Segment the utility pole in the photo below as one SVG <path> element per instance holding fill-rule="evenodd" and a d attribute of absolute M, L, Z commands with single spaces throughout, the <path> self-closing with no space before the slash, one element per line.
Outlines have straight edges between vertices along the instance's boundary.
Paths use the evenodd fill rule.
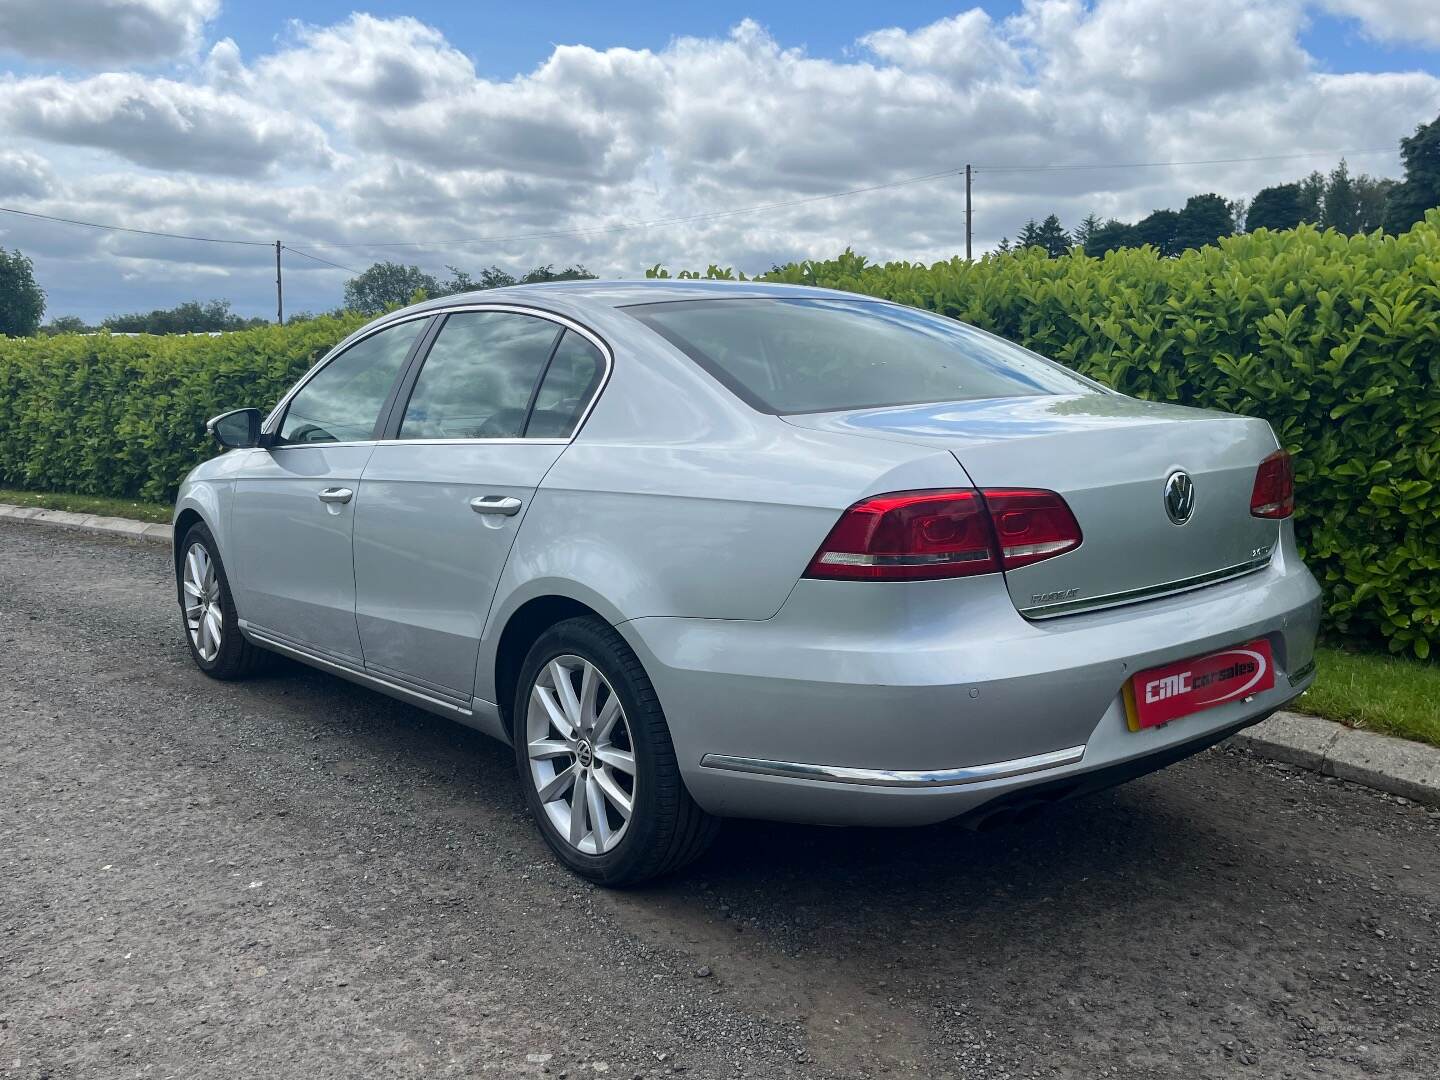
<path fill-rule="evenodd" d="M 275 243 L 275 256 L 277 303 L 277 325 L 284 325 L 283 290 L 281 263 L 282 242 L 278 239 Z"/>
<path fill-rule="evenodd" d="M 968 162 L 965 167 L 965 246 L 967 263 L 972 260 L 972 167 Z"/>

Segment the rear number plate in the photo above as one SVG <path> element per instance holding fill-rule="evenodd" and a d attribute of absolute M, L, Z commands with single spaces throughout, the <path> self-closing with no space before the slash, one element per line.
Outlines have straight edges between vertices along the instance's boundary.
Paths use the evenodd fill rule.
<path fill-rule="evenodd" d="M 1139 672 L 1126 683 L 1124 695 L 1129 729 L 1134 731 L 1157 726 L 1220 704 L 1243 699 L 1275 686 L 1273 657 L 1268 639 L 1259 639 L 1242 645 Z"/>

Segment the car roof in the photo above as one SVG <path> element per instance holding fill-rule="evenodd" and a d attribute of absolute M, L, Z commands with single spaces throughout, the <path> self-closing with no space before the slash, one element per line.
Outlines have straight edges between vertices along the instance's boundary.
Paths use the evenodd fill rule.
<path fill-rule="evenodd" d="M 662 279 L 608 280 L 589 279 L 538 283 L 452 294 L 405 309 L 411 311 L 481 302 L 525 302 L 543 306 L 547 301 L 580 306 L 622 307 L 640 304 L 698 299 L 775 298 L 825 297 L 839 299 L 858 299 L 857 294 L 828 289 L 762 282 L 694 279 Z"/>

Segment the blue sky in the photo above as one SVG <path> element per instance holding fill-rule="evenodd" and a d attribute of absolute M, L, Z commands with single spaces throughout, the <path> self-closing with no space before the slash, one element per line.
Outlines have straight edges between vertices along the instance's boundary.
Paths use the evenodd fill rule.
<path fill-rule="evenodd" d="M 0 1 L 0 206 L 89 221 L 263 243 L 274 239 L 347 269 L 395 258 L 433 271 L 581 263 L 606 277 L 638 275 L 653 264 L 702 269 L 711 262 L 753 271 L 790 259 L 831 256 L 848 246 L 875 259 L 945 259 L 964 249 L 963 186 L 952 176 L 898 188 L 894 182 L 976 163 L 974 239 L 979 252 L 1053 211 L 1069 227 L 1090 213 L 1129 221 L 1203 191 L 1234 199 L 1333 165 L 1339 151 L 1383 150 L 1350 157 L 1351 171 L 1396 176 L 1398 139 L 1440 115 L 1440 1 L 1413 0 L 1020 0 L 1008 4 L 795 2 L 748 7 L 709 3 L 400 3 L 393 0 L 127 0 L 122 19 L 113 0 Z M 26 251 L 49 295 L 50 314 L 103 315 L 221 297 L 248 315 L 273 311 L 273 269 L 264 248 L 139 237 L 0 215 L 0 246 Z M 335 307 L 348 272 L 295 254 L 286 263 L 291 310 Z M 721 218 L 696 215 L 879 185 L 868 194 Z M 1085 170 L 985 171 L 998 164 L 1088 166 Z M 1211 162 L 1161 168 L 1116 168 L 1117 162 Z M 672 224 L 615 230 L 613 225 L 677 218 Z M 1314 152 L 1293 161 L 1247 159 Z"/>
<path fill-rule="evenodd" d="M 320 25 L 340 21 L 355 9 L 383 16 L 419 16 L 472 56 L 481 74 L 504 79 L 540 64 L 556 44 L 584 43 L 598 49 L 613 47 L 661 49 L 676 36 L 723 36 L 740 18 L 754 18 L 788 46 L 801 46 L 813 55 L 837 58 L 852 50 L 857 38 L 883 24 L 917 29 L 968 6 L 980 6 L 996 19 L 1016 13 L 1019 2 L 971 5 L 917 0 L 886 7 L 858 0 L 832 0 L 823 4 L 791 3 L 749 5 L 722 3 L 627 2 L 589 3 L 553 0 L 542 3 L 506 3 L 433 0 L 421 8 L 407 0 L 305 0 L 248 0 L 224 10 L 215 27 L 218 34 L 232 36 L 246 54 L 269 50 L 291 18 Z M 1440 51 L 1402 43 L 1378 41 L 1366 35 L 1358 19 L 1313 9 L 1300 41 L 1327 71 L 1440 70 Z"/>

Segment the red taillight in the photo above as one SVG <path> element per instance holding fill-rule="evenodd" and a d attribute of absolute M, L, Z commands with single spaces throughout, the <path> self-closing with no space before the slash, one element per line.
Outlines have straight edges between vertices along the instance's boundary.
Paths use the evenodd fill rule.
<path fill-rule="evenodd" d="M 1263 460 L 1258 467 L 1251 496 L 1251 516 L 1263 518 L 1282 519 L 1293 515 L 1295 504 L 1293 462 L 1289 453 L 1282 449 L 1274 452 Z"/>
<path fill-rule="evenodd" d="M 1042 489 L 983 489 L 998 540 L 1004 569 L 1011 570 L 1062 554 L 1080 545 L 1083 535 L 1071 510 L 1059 494 Z"/>
<path fill-rule="evenodd" d="M 895 492 L 866 499 L 847 509 L 821 546 L 806 571 L 806 577 L 857 580 L 918 580 L 967 576 L 1015 568 L 1066 552 L 1080 544 L 1080 528 L 1062 498 L 1053 492 L 1011 489 L 955 490 Z"/>

